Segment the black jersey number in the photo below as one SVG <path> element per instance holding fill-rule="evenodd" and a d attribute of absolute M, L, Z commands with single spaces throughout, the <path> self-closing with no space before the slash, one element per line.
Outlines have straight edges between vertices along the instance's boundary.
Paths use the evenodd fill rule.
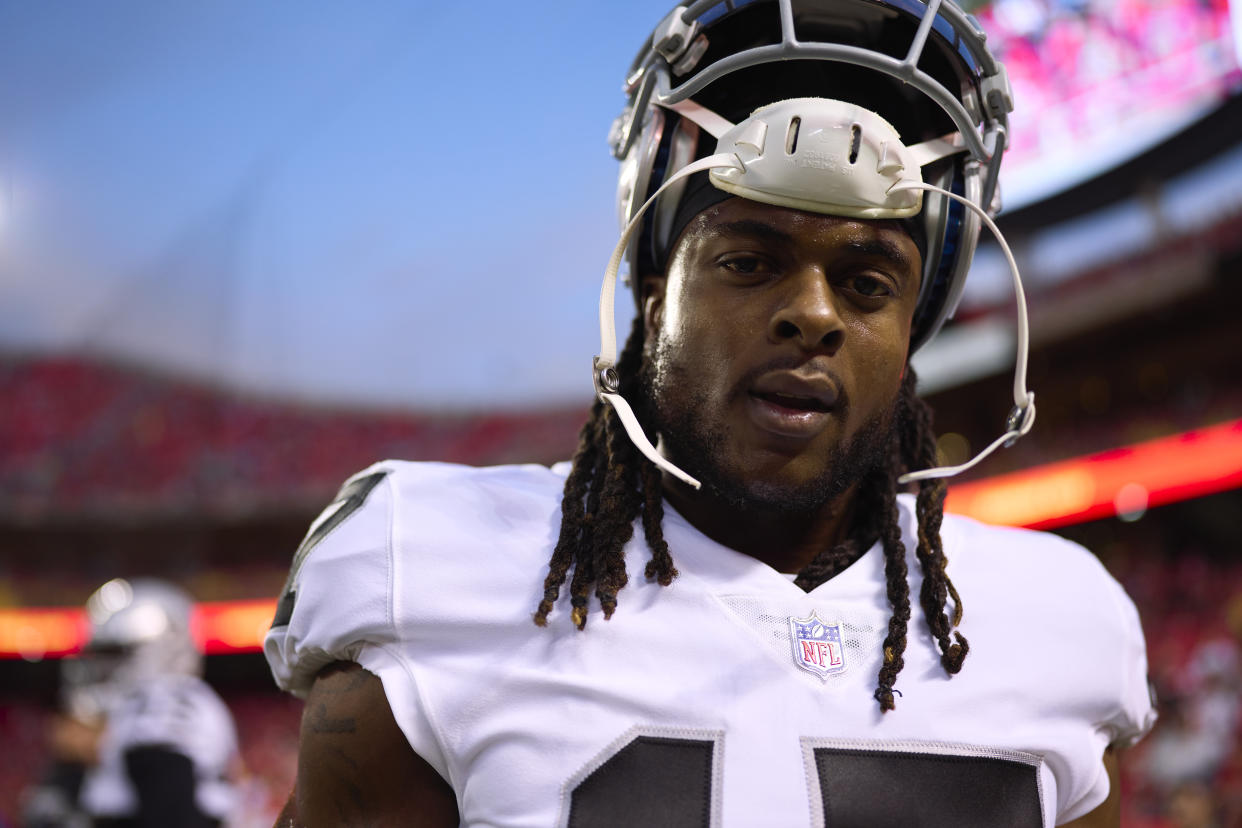
<path fill-rule="evenodd" d="M 647 735 L 639 735 L 631 740 L 578 783 L 572 790 L 568 828 L 625 828 L 639 825 L 707 828 L 711 824 L 715 741 Z"/>
<path fill-rule="evenodd" d="M 882 750 L 813 746 L 809 749 L 817 784 L 812 783 L 825 828 L 973 828 L 1041 828 L 1043 822 L 1037 763 L 989 755 L 987 751 L 947 754 L 909 750 Z M 683 739 L 639 735 L 635 737 L 572 788 L 568 828 L 606 828 L 637 825 L 659 825 L 668 828 L 707 828 L 712 824 L 715 741 Z"/>
<path fill-rule="evenodd" d="M 317 544 L 363 505 L 370 493 L 386 475 L 388 471 L 380 471 L 348 481 L 341 489 L 334 500 L 312 525 L 308 533 L 295 552 L 289 575 L 279 601 L 272 626 L 277 627 L 287 625 L 291 618 L 296 599 L 297 575 L 307 557 Z"/>

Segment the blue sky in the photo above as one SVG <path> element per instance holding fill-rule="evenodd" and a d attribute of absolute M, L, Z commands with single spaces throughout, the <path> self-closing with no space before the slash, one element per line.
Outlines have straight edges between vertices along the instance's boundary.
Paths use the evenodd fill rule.
<path fill-rule="evenodd" d="M 624 103 L 620 88 L 624 70 L 667 2 L 578 0 L 556 4 L 251 2 L 171 3 L 150 1 L 36 3 L 0 1 L 0 291 L 0 346 L 9 350 L 72 350 L 132 357 L 265 394 L 436 408 L 525 407 L 589 399 L 589 363 L 598 346 L 595 303 L 604 264 L 617 235 L 613 197 L 616 165 L 605 146 L 609 125 Z"/>
<path fill-rule="evenodd" d="M 426 409 L 533 408 L 586 402 L 590 397 L 589 359 L 599 350 L 596 302 L 602 271 L 617 237 L 614 196 L 616 165 L 605 144 L 609 126 L 623 105 L 622 77 L 638 47 L 671 5 L 670 0 L 564 0 L 555 4 L 292 0 L 56 0 L 0 0 L 0 351 L 83 353 L 150 364 L 265 396 Z M 1097 112 L 1072 96 L 1063 108 L 1019 88 L 1014 134 L 1042 134 L 1067 157 L 1042 151 L 1021 169 L 1008 156 L 1002 182 L 1008 207 L 1115 163 L 1155 139 L 1151 123 L 1110 116 L 1111 130 L 1077 124 L 1078 110 Z M 1159 109 L 1155 133 L 1166 134 L 1216 103 L 1219 83 L 1193 79 L 1200 96 L 1175 95 L 1176 112 Z M 967 294 L 1008 291 L 1005 269 L 981 252 Z M 1239 64 L 1231 51 L 1212 71 L 1233 72 Z M 1130 108 L 1152 121 L 1141 100 Z M 1069 127 L 1087 134 L 1067 140 Z"/>

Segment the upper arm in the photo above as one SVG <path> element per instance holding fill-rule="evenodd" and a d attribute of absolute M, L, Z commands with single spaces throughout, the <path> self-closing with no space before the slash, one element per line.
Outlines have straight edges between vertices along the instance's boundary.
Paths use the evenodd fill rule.
<path fill-rule="evenodd" d="M 1118 751 L 1110 745 L 1104 752 L 1103 762 L 1109 778 L 1109 791 L 1106 800 L 1090 812 L 1068 823 L 1064 823 L 1064 828 L 1117 828 L 1121 825 L 1118 756 Z"/>
<path fill-rule="evenodd" d="M 459 825 L 455 793 L 435 769 L 413 751 L 393 717 L 380 680 L 354 663 L 338 662 L 326 667 L 316 678 L 307 697 L 301 723 L 296 792 L 296 825 L 309 827 L 346 825 L 434 827 Z"/>

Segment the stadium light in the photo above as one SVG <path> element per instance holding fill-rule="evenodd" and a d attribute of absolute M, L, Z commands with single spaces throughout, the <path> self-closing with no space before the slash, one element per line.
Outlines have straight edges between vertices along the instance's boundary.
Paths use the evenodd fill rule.
<path fill-rule="evenodd" d="M 1242 419 L 1082 457 L 950 487 L 945 509 L 990 523 L 1043 529 L 1115 516 L 1125 518 L 1160 505 L 1190 499 L 1242 486 Z"/>

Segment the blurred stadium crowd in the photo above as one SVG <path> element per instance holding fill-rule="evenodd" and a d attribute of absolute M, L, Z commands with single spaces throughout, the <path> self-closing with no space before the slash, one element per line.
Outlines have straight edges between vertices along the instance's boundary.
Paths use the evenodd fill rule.
<path fill-rule="evenodd" d="M 44 543 L 54 556 L 6 556 L 0 564 L 0 606 L 79 605 L 105 567 L 176 575 L 201 601 L 275 596 L 301 529 L 346 475 L 374 458 L 391 455 L 471 462 L 559 458 L 570 452 L 581 411 L 464 417 L 310 410 L 297 406 L 249 400 L 128 369 L 65 359 L 8 360 L 0 370 L 7 398 L 17 401 L 0 422 L 0 487 L 11 510 L 4 517 L 6 543 Z M 1144 828 L 1192 828 L 1242 823 L 1242 564 L 1232 558 L 1242 494 L 1236 490 L 1154 510 L 1135 524 L 1112 519 L 1062 530 L 1095 550 L 1136 600 L 1142 615 L 1162 718 L 1154 734 L 1129 754 L 1123 769 L 1128 825 Z M 208 672 L 236 717 L 245 769 L 238 826 L 271 824 L 292 784 L 300 704 L 274 691 L 259 656 L 217 656 L 208 660 Z M 52 683 L 47 679 L 7 682 L 0 698 L 0 768 L 0 825 L 14 824 L 21 793 L 44 765 Z M 1184 424 L 1178 384 L 1161 406 L 1124 406 L 1135 414 L 1111 423 L 1111 434 L 1145 435 Z M 202 525 L 232 520 L 236 537 L 249 538 L 242 553 L 223 554 L 229 537 L 218 538 L 186 562 L 164 538 L 194 534 Z M 1049 430 L 1031 450 L 1040 458 L 1067 456 L 1104 438 L 1099 430 Z M 106 512 L 170 527 L 152 534 L 129 533 L 99 518 Z M 85 565 L 103 547 L 113 550 L 100 565 L 55 566 L 55 555 L 70 556 Z M 1213 397 L 1222 413 L 1239 402 L 1235 388 Z M 246 514 L 237 514 L 238 492 L 252 494 Z M 82 526 L 45 534 L 29 528 L 65 524 Z M 24 665 L 0 662 L 12 678 Z M 1056 641 L 1039 658 L 1055 660 Z M 1051 411 L 1064 403 L 1049 394 Z M 1083 404 L 1081 377 L 1074 393 Z"/>
<path fill-rule="evenodd" d="M 1222 80 L 1236 73 L 1228 0 L 1118 0 L 1109 3 L 1086 0 L 998 0 L 975 11 L 990 38 L 1002 41 L 1006 67 L 1021 107 L 1017 111 L 1006 164 L 1029 165 L 1033 177 L 1045 174 L 1049 164 L 1077 155 L 1109 154 L 1148 128 L 1158 128 L 1192 104 L 1212 102 L 1219 93 Z"/>
<path fill-rule="evenodd" d="M 192 514 L 226 518 L 321 505 L 345 477 L 379 457 L 434 457 L 472 463 L 559 458 L 566 450 L 565 433 L 576 430 L 580 412 L 440 415 L 322 410 L 290 403 L 237 398 L 186 382 L 74 358 L 0 359 L 0 383 L 6 399 L 0 415 L 0 510 L 13 521 L 123 514 L 147 519 Z"/>

